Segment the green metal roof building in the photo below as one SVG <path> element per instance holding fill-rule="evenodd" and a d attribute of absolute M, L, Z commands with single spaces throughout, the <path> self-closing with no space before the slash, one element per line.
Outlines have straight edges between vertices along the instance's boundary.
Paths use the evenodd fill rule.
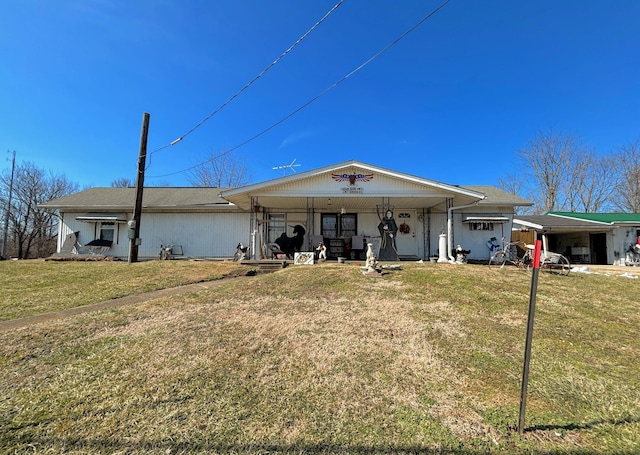
<path fill-rule="evenodd" d="M 543 241 L 550 251 L 558 252 L 568 257 L 573 264 L 589 264 L 640 265 L 640 246 L 636 247 L 640 241 L 640 213 L 590 213 L 553 211 L 544 215 L 524 216 L 514 216 L 514 229 L 535 231 L 537 236 L 542 237 Z"/>

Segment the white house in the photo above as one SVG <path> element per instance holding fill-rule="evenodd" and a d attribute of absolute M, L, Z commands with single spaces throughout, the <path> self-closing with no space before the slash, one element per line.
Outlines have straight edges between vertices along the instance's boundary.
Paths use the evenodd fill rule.
<path fill-rule="evenodd" d="M 346 162 L 233 189 L 207 188 L 144 188 L 138 255 L 139 259 L 158 258 L 161 245 L 179 245 L 186 258 L 232 258 L 240 241 L 248 245 L 253 259 L 271 258 L 269 246 L 284 233 L 292 237 L 294 226 L 301 225 L 305 231 L 301 251 L 313 251 L 321 240 L 328 246 L 329 259 L 341 256 L 361 258 L 368 242 L 378 247 L 382 241 L 379 224 L 389 209 L 399 229 L 395 239 L 398 259 L 424 259 L 437 254 L 442 245 L 446 250 L 443 255 L 450 257 L 457 244 L 470 251 L 469 260 L 488 260 L 487 240 L 510 235 L 515 207 L 532 204 L 528 201 L 491 186 L 461 186 L 447 184 L 355 161 Z M 70 234 L 77 233 L 77 245 L 97 244 L 108 255 L 127 259 L 130 243 L 127 223 L 132 217 L 136 194 L 134 188 L 93 188 L 45 203 L 41 207 L 59 210 L 58 252 L 63 251 L 64 242 Z"/>

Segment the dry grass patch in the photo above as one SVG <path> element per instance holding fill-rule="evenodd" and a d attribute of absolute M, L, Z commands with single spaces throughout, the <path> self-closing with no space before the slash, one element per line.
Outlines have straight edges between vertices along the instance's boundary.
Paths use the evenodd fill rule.
<path fill-rule="evenodd" d="M 535 333 L 527 433 L 522 437 L 512 432 L 517 416 L 528 285 L 517 272 L 493 275 L 485 267 L 411 264 L 378 278 L 365 277 L 356 266 L 327 264 L 311 267 L 300 266 L 176 298 L 167 298 L 0 334 L 0 448 L 8 452 L 107 453 L 441 453 L 459 454 L 502 453 L 632 453 L 640 442 L 640 403 L 637 344 L 631 342 L 638 334 L 637 313 L 603 277 L 542 277 Z M 588 304 L 578 304 L 586 288 L 596 299 L 606 294 L 610 302 L 599 307 L 600 324 Z M 608 345 L 618 346 L 611 359 L 603 350 Z"/>

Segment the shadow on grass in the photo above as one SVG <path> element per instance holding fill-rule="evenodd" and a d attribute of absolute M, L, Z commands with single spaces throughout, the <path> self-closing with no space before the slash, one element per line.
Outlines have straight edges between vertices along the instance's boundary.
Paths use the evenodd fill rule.
<path fill-rule="evenodd" d="M 22 446 L 36 451 L 41 450 L 52 451 L 60 449 L 67 453 L 77 451 L 84 453 L 160 453 L 164 454 L 179 453 L 252 454 L 354 454 L 358 455 L 381 454 L 391 455 L 396 454 L 437 455 L 478 455 L 490 453 L 511 453 L 509 449 L 492 451 L 488 452 L 484 449 L 431 447 L 359 445 L 317 444 L 241 444 L 206 442 L 200 442 L 142 441 L 136 442 L 107 439 L 59 438 L 39 438 L 26 441 L 8 441 L 0 438 L 0 443 L 17 442 L 12 448 L 18 449 Z M 594 451 L 576 448 L 570 449 L 547 450 L 531 452 L 527 450 L 518 453 L 534 453 L 538 455 L 592 455 Z M 616 452 L 616 455 L 632 455 L 637 452 Z"/>
<path fill-rule="evenodd" d="M 11 447 L 18 449 L 24 445 L 36 450 L 55 450 L 62 447 L 65 452 L 76 451 L 82 451 L 90 453 L 111 453 L 115 452 L 152 453 L 205 453 L 228 454 L 286 454 L 290 453 L 301 454 L 385 454 L 462 455 L 477 455 L 487 452 L 462 449 L 454 449 L 401 446 L 375 446 L 324 444 L 239 444 L 207 442 L 179 442 L 173 443 L 169 441 L 155 442 L 147 441 L 133 442 L 110 439 L 106 440 L 96 439 L 68 438 L 39 438 L 19 441 L 8 441 L 0 439 L 0 442 L 17 442 Z"/>
<path fill-rule="evenodd" d="M 585 430 L 604 425 L 622 425 L 640 423 L 640 417 L 627 417 L 629 418 L 622 419 L 604 420 L 581 423 L 582 424 L 574 423 L 570 423 L 562 425 L 537 425 L 525 428 L 524 431 L 527 432 L 541 431 L 562 430 L 570 431 L 573 430 Z"/>

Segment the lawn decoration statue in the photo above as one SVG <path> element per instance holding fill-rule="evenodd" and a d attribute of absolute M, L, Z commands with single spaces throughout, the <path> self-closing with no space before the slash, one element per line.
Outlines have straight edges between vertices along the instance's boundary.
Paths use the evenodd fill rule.
<path fill-rule="evenodd" d="M 366 255 L 366 263 L 364 267 L 361 267 L 361 269 L 365 275 L 373 276 L 377 276 L 381 275 L 381 269 L 377 260 L 377 258 L 373 250 L 373 246 L 372 242 L 367 244 L 368 247 Z"/>
<path fill-rule="evenodd" d="M 286 258 L 293 259 L 295 251 L 300 252 L 303 243 L 304 237 L 306 231 L 303 226 L 299 225 L 295 225 L 293 228 L 294 237 L 288 237 L 285 231 L 280 237 L 275 240 L 275 242 L 283 253 L 288 257 Z"/>
<path fill-rule="evenodd" d="M 249 247 L 245 246 L 244 244 L 240 242 L 237 246 L 236 248 L 236 252 L 233 258 L 233 262 L 237 262 L 242 261 L 248 258 L 249 254 Z"/>
<path fill-rule="evenodd" d="M 380 218 L 380 222 L 378 226 L 378 229 L 381 236 L 381 245 L 379 255 L 379 260 L 384 261 L 398 261 L 398 255 L 396 247 L 396 239 L 398 228 L 393 216 L 393 211 L 389 209 L 386 212 L 384 218 Z"/>
<path fill-rule="evenodd" d="M 463 249 L 461 245 L 457 245 L 457 246 L 453 251 L 453 253 L 455 257 L 455 262 L 458 263 L 466 263 L 467 261 L 467 256 L 472 251 Z"/>
<path fill-rule="evenodd" d="M 323 261 L 327 259 L 326 252 L 327 249 L 323 242 L 320 242 L 317 248 L 316 249 L 318 252 L 318 260 L 322 260 Z"/>

